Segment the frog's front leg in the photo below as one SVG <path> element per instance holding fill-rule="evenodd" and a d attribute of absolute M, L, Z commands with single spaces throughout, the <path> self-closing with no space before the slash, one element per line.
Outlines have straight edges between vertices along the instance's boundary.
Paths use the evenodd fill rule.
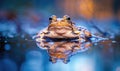
<path fill-rule="evenodd" d="M 37 35 L 32 38 L 36 40 L 34 41 L 36 41 L 38 46 L 41 48 L 42 46 L 42 49 L 47 49 L 47 48 L 43 46 L 45 46 L 44 42 L 46 42 L 46 40 L 44 37 L 46 32 L 47 34 L 47 30 L 42 30 L 44 31 L 40 31 Z"/>
<path fill-rule="evenodd" d="M 44 39 L 45 33 L 47 33 L 48 32 L 46 28 L 42 30 L 37 34 L 38 35 L 33 36 L 33 40 L 34 39 L 39 42 L 40 41 L 46 40 Z"/>
<path fill-rule="evenodd" d="M 88 39 L 91 38 L 91 34 L 87 29 L 80 27 L 78 28 L 80 35 L 79 33 L 80 37 L 79 35 L 79 40 L 81 40 L 81 42 L 85 42 L 90 40 Z"/>
<path fill-rule="evenodd" d="M 43 33 L 38 33 L 40 34 L 36 35 L 35 40 L 37 44 L 37 46 L 43 49 L 47 49 L 45 48 L 44 47 L 44 43 L 45 39 L 44 38 L 43 39 L 44 35 Z"/>
<path fill-rule="evenodd" d="M 78 41 L 81 42 L 81 43 L 86 41 L 85 36 L 85 34 L 83 32 L 79 31 L 78 32 L 79 37 L 78 35 Z"/>

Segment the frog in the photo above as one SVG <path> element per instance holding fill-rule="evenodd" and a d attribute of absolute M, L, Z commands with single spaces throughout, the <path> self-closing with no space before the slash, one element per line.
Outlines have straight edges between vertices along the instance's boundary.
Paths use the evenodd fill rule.
<path fill-rule="evenodd" d="M 75 55 L 77 53 L 83 52 L 87 50 L 95 43 L 106 40 L 108 40 L 107 38 L 103 38 L 95 35 L 93 34 L 88 30 L 84 27 L 80 26 L 76 26 L 75 24 L 68 15 L 65 15 L 61 18 L 57 18 L 57 16 L 56 15 L 52 15 L 49 19 L 49 23 L 47 27 L 42 30 L 40 30 L 34 37 L 33 35 L 33 40 L 34 38 L 39 48 L 44 49 L 48 52 L 49 56 L 49 60 L 53 63 L 55 63 L 58 61 L 56 60 L 61 60 L 65 63 L 68 63 L 69 62 L 69 58 L 73 55 Z M 49 41 L 47 40 L 48 38 L 52 40 Z M 77 39 L 75 40 L 70 40 L 72 39 Z M 57 42 L 56 40 L 57 38 Z"/>
<path fill-rule="evenodd" d="M 74 38 L 79 40 L 82 41 L 86 41 L 86 37 L 87 38 L 91 37 L 91 33 L 86 29 L 82 27 L 79 27 L 75 26 L 75 24 L 68 15 L 65 15 L 61 18 L 57 18 L 57 16 L 56 15 L 52 15 L 49 19 L 49 23 L 48 27 L 47 27 L 39 32 L 36 36 L 35 39 L 36 37 L 36 41 L 40 42 L 38 41 L 44 41 L 47 39 L 45 38 L 58 39 L 74 39 Z"/>

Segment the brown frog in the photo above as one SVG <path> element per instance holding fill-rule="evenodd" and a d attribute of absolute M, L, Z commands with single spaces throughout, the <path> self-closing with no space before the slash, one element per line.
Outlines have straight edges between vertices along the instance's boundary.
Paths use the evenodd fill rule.
<path fill-rule="evenodd" d="M 78 38 L 80 40 L 84 40 L 82 39 L 87 40 L 84 38 L 89 37 L 91 37 L 91 33 L 87 30 L 83 28 L 75 26 L 75 24 L 73 23 L 68 15 L 64 15 L 63 18 L 58 18 L 54 15 L 50 17 L 49 20 L 50 23 L 49 23 L 48 27 L 39 32 L 36 37 L 37 37 L 36 41 L 38 41 L 38 42 L 46 39 L 44 37 L 50 38 L 54 38 L 65 39 Z M 81 35 L 85 35 L 83 36 L 81 38 Z"/>

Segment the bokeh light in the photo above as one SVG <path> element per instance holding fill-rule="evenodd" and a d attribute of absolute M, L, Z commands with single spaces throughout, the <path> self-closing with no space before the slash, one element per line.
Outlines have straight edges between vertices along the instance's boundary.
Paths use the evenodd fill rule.
<path fill-rule="evenodd" d="M 120 71 L 120 63 L 119 65 L 120 59 L 120 1 L 118 0 L 28 0 L 1 0 L 0 3 L 0 71 Z M 49 19 L 50 15 L 56 15 L 57 17 L 61 17 L 64 15 L 69 15 L 76 26 L 83 26 L 88 29 L 91 33 L 102 37 L 109 38 L 110 40 L 104 42 L 98 43 L 97 43 L 91 47 L 91 48 L 86 51 L 82 53 L 77 53 L 73 56 L 72 56 L 70 60 L 71 60 L 68 64 L 64 64 L 62 61 L 58 61 L 56 64 L 52 64 L 49 60 L 49 56 L 46 51 L 39 48 L 36 44 L 35 40 L 31 38 L 38 33 L 41 30 L 45 28 L 50 24 Z"/>

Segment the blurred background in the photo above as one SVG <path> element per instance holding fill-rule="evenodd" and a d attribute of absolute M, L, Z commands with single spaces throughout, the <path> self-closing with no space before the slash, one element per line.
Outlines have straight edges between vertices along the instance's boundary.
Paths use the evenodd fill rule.
<path fill-rule="evenodd" d="M 120 1 L 118 0 L 0 0 L 0 71 L 120 71 Z M 48 55 L 46 50 L 41 50 L 36 44 L 34 40 L 32 40 L 32 37 L 42 29 L 48 26 L 49 22 L 48 18 L 52 15 L 56 15 L 57 17 L 61 17 L 66 14 L 70 16 L 72 20 L 76 23 L 76 26 L 84 26 L 93 34 L 108 38 L 111 40 L 109 41 L 99 43 L 93 46 L 88 50 L 82 53 L 77 54 L 73 56 L 70 58 L 70 62 L 68 64 L 64 64 L 64 63 L 60 61 L 55 64 L 52 64 L 49 60 L 49 55 Z"/>

